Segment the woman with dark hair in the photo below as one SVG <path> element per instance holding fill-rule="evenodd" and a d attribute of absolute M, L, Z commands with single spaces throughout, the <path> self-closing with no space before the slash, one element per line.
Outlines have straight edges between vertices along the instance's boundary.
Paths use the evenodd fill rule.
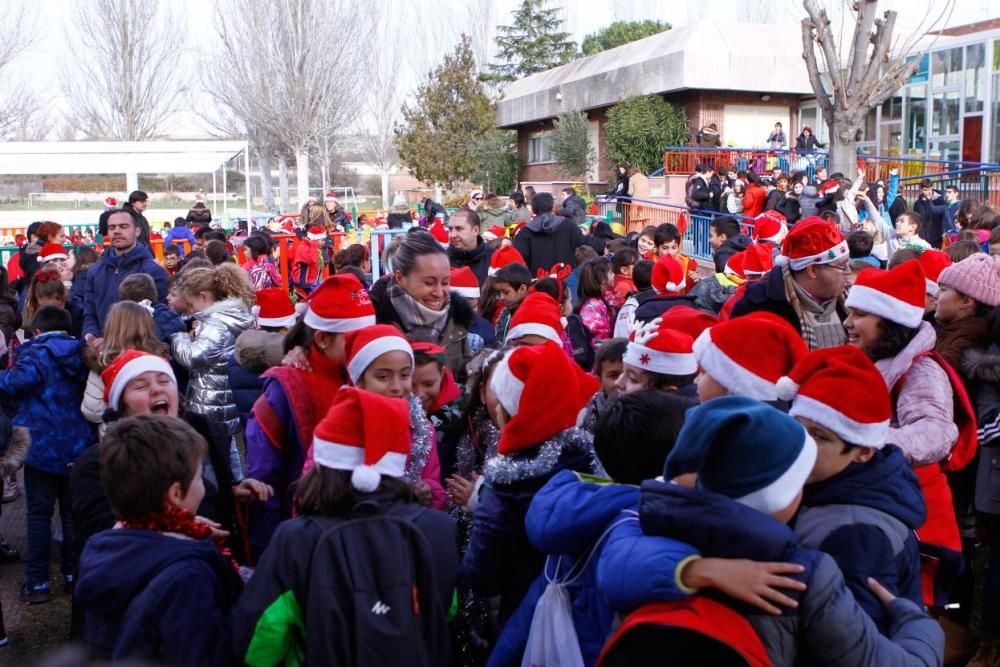
<path fill-rule="evenodd" d="M 450 289 L 451 269 L 447 252 L 428 232 L 417 231 L 406 235 L 401 242 L 393 258 L 393 273 L 382 278 L 372 286 L 371 297 L 378 322 L 395 325 L 412 341 L 433 343 L 445 349 L 447 364 L 460 384 L 467 377 L 466 365 L 490 340 L 489 331 L 493 327 L 475 312 L 466 299 L 457 295 L 453 298 Z"/>
<path fill-rule="evenodd" d="M 586 262 L 581 268 L 578 288 L 579 302 L 575 310 L 590 335 L 591 343 L 595 351 L 599 345 L 612 336 L 616 312 L 609 298 L 615 295 L 612 290 L 614 276 L 610 260 L 603 257 Z"/>
<path fill-rule="evenodd" d="M 511 205 L 511 209 L 508 213 L 511 225 L 517 225 L 523 223 L 525 224 L 531 221 L 531 212 L 526 202 L 525 194 L 520 191 L 515 191 L 510 197 Z"/>

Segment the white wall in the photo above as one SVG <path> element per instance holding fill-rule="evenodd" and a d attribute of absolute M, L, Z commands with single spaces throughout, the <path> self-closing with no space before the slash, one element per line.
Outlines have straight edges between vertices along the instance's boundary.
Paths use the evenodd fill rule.
<path fill-rule="evenodd" d="M 793 140 L 790 134 L 790 117 L 789 110 L 784 107 L 735 104 L 726 104 L 724 108 L 723 133 L 722 140 L 724 146 L 730 145 L 738 147 L 767 147 L 767 137 L 773 131 L 775 122 L 782 122 L 787 141 L 791 144 Z"/>

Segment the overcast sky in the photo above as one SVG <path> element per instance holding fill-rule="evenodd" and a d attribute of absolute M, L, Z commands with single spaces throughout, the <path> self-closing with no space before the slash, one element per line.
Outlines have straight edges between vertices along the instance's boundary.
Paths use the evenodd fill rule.
<path fill-rule="evenodd" d="M 553 5 L 561 6 L 565 19 L 565 28 L 578 43 L 587 35 L 615 20 L 659 19 L 677 26 L 701 18 L 734 23 L 765 8 L 771 22 L 787 23 L 793 31 L 803 12 L 798 0 L 571 0 L 552 0 Z M 399 25 L 400 33 L 410 37 L 416 61 L 430 68 L 454 46 L 460 32 L 472 32 L 491 43 L 496 24 L 509 24 L 512 10 L 519 4 L 518 0 L 367 0 L 388 7 L 406 5 L 421 8 L 427 27 L 418 29 L 411 25 Z M 12 75 L 28 89 L 36 93 L 54 109 L 61 109 L 72 102 L 62 97 L 59 87 L 59 75 L 69 56 L 66 40 L 66 29 L 72 19 L 72 4 L 88 0 L 31 0 L 39 15 L 35 45 L 13 65 Z M 182 11 L 187 23 L 188 50 L 210 48 L 214 40 L 215 0 L 168 0 Z M 898 29 L 902 33 L 913 33 L 932 11 L 938 11 L 942 0 L 883 0 L 880 7 L 899 11 Z M 958 25 L 1000 16 L 1000 0 L 958 0 L 947 25 Z M 204 136 L 205 131 L 194 118 L 184 117 L 176 123 L 172 133 L 179 136 Z M 341 40 L 352 48 L 366 48 L 351 41 L 350 36 L 337 35 L 335 25 L 325 37 L 334 49 Z M 196 79 L 191 54 L 178 53 L 179 66 L 191 69 L 191 80 Z M 418 83 L 419 77 L 415 72 L 405 86 L 410 89 Z M 386 35 L 385 39 L 398 39 L 400 35 Z M 6 0 L 10 4 L 30 0 Z M 836 0 L 827 0 L 829 6 Z"/>

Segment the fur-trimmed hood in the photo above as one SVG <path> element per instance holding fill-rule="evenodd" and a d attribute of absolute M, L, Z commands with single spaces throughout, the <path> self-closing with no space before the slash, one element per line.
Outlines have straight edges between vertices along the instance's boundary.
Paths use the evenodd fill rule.
<path fill-rule="evenodd" d="M 24 462 L 31 444 L 31 439 L 29 430 L 25 427 L 15 426 L 12 430 L 11 436 L 7 442 L 6 447 L 0 454 L 0 469 L 7 475 L 14 473 Z"/>
<path fill-rule="evenodd" d="M 968 348 L 963 354 L 962 366 L 965 373 L 970 380 L 995 383 L 1000 383 L 1000 346 L 993 344 L 986 349 L 978 348 Z"/>

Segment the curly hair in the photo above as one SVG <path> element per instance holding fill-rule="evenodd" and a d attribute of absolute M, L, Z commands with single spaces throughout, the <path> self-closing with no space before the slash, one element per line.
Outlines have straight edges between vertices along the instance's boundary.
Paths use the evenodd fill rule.
<path fill-rule="evenodd" d="M 192 268 L 181 273 L 179 277 L 178 288 L 181 294 L 197 295 L 202 292 L 210 292 L 216 300 L 222 300 L 230 298 L 238 298 L 244 301 L 248 308 L 253 306 L 255 302 L 255 293 L 244 270 L 232 263 L 225 263 L 213 268 Z"/>

